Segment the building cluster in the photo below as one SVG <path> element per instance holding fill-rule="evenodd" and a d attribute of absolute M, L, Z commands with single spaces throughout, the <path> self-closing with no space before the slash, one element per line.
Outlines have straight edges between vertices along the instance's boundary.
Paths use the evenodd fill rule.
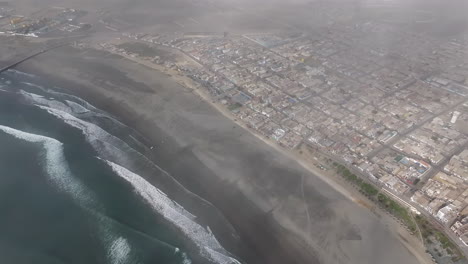
<path fill-rule="evenodd" d="M 88 24 L 79 23 L 76 21 L 87 13 L 84 11 L 66 8 L 61 8 L 55 7 L 53 8 L 47 9 L 35 12 L 29 16 L 20 15 L 16 13 L 14 9 L 10 8 L 0 8 L 0 33 L 10 35 L 30 36 L 37 37 L 58 32 L 61 33 L 67 33 L 86 30 L 92 27 Z"/>
<path fill-rule="evenodd" d="M 370 23 L 342 26 L 310 35 L 289 33 L 230 36 L 225 34 L 204 36 L 139 34 L 126 36 L 141 41 L 177 49 L 198 63 L 201 67 L 179 64 L 172 65 L 208 89 L 214 99 L 224 104 L 238 120 L 286 148 L 293 149 L 302 144 L 308 144 L 359 170 L 373 181 L 425 210 L 444 225 L 451 226 L 462 237 L 468 229 L 468 193 L 467 189 L 468 175 L 468 65 L 468 42 L 464 39 L 443 40 L 424 34 L 401 30 L 390 25 Z"/>

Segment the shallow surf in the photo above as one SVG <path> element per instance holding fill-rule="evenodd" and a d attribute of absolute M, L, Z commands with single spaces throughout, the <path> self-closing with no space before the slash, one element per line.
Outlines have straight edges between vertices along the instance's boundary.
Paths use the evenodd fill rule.
<path fill-rule="evenodd" d="M 51 208 L 43 209 L 49 213 L 41 216 L 45 231 L 56 232 L 53 223 L 67 226 L 71 224 L 56 218 L 60 214 L 81 215 L 71 222 L 79 221 L 81 228 L 60 228 L 61 233 L 74 241 L 80 241 L 89 246 L 71 249 L 75 242 L 44 237 L 36 243 L 49 244 L 55 259 L 72 263 L 175 263 L 209 263 L 232 264 L 241 263 L 220 244 L 208 226 L 197 219 L 198 208 L 211 208 L 215 217 L 218 211 L 208 202 L 193 194 L 139 151 L 146 148 L 135 131 L 83 100 L 48 87 L 36 76 L 15 71 L 0 75 L 0 142 L 7 142 L 0 149 L 3 155 L 13 152 L 22 157 L 20 145 L 28 144 L 35 150 L 29 154 L 38 165 L 34 170 L 14 172 L 14 167 L 0 165 L 0 179 L 19 188 L 30 178 L 41 182 L 35 191 L 37 196 L 44 197 L 43 193 L 54 193 L 47 199 L 58 200 L 64 199 L 73 206 L 68 207 L 71 211 L 59 212 Z M 50 253 L 39 246 L 35 249 L 31 242 L 35 229 L 21 236 L 14 233 L 2 239 L 1 230 L 14 223 L 8 222 L 0 230 L 0 252 L 4 243 L 9 244 L 12 238 L 22 237 L 13 243 L 20 246 L 27 243 L 33 252 L 46 256 Z M 30 205 L 23 210 L 34 212 L 51 202 L 46 199 L 39 205 Z M 172 199 L 171 195 L 175 194 L 183 200 L 192 200 L 191 204 L 186 206 Z M 22 183 L 14 184 L 13 174 L 24 177 Z M 12 206 L 4 196 L 0 201 L 0 206 Z M 83 256 L 79 258 L 74 257 L 79 250 Z M 218 223 L 230 226 L 220 218 Z M 18 159 L 18 167 L 24 161 Z M 50 263 L 49 260 L 35 263 Z M 67 221 L 68 217 L 64 216 L 62 220 Z M 35 220 L 26 218 L 25 222 Z M 17 260 L 12 256 L 11 261 Z"/>

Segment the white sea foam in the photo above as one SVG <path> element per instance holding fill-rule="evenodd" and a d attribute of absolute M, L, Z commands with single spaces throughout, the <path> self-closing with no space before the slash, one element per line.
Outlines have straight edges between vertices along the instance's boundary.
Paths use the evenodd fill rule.
<path fill-rule="evenodd" d="M 106 162 L 118 175 L 124 179 L 134 187 L 136 193 L 140 196 L 157 212 L 174 225 L 196 244 L 202 256 L 215 263 L 224 264 L 240 264 L 240 262 L 229 256 L 227 251 L 223 248 L 211 232 L 186 216 L 187 213 L 185 209 L 170 199 L 161 191 L 140 176 L 132 172 L 127 169 L 107 160 Z"/>
<path fill-rule="evenodd" d="M 111 245 L 108 249 L 108 258 L 112 264 L 128 264 L 129 261 L 131 248 L 128 242 L 125 238 L 119 237 L 113 241 Z"/>
<path fill-rule="evenodd" d="M 67 98 L 71 98 L 77 102 L 82 105 L 87 109 L 91 111 L 98 112 L 100 112 L 100 110 L 95 107 L 91 104 L 84 100 L 76 96 L 64 93 L 58 92 L 54 90 L 50 89 L 47 89 L 43 91 L 45 91 L 52 95 L 55 95 L 61 97 Z"/>
<path fill-rule="evenodd" d="M 47 93 L 56 95 L 60 97 L 73 98 L 76 102 L 65 99 L 66 105 L 53 99 L 47 99 L 42 96 L 29 92 L 21 90 L 20 92 L 23 96 L 26 99 L 33 104 L 43 106 L 50 108 L 55 109 L 68 113 L 72 115 L 79 114 L 85 114 L 91 112 L 94 116 L 99 117 L 105 118 L 111 120 L 113 123 L 122 127 L 128 127 L 122 123 L 118 120 L 112 117 L 107 114 L 96 108 L 92 105 L 78 97 L 71 95 L 54 91 L 55 90 L 46 89 L 41 86 L 29 83 L 24 82 L 24 83 L 37 88 Z M 131 136 L 135 140 L 136 144 L 140 142 Z"/>
<path fill-rule="evenodd" d="M 95 124 L 82 120 L 66 112 L 44 106 L 37 106 L 47 111 L 52 115 L 57 117 L 67 124 L 82 131 L 90 145 L 98 152 L 100 156 L 104 157 L 126 167 L 132 166 L 132 161 L 129 154 L 133 154 L 137 155 L 141 158 L 145 156 L 136 151 L 123 141 L 107 132 Z"/>
<path fill-rule="evenodd" d="M 25 99 L 29 102 L 35 104 L 37 104 L 49 107 L 55 109 L 67 112 L 72 110 L 72 109 L 63 103 L 55 100 L 50 100 L 40 95 L 22 90 L 21 89 L 20 93 L 23 97 Z"/>
<path fill-rule="evenodd" d="M 21 82 L 21 83 L 40 90 L 49 94 L 72 99 L 77 100 L 74 102 L 69 100 L 65 100 L 68 106 L 57 101 L 51 98 L 45 99 L 43 96 L 39 97 L 33 93 L 23 91 L 19 91 L 23 94 L 22 95 L 29 99 L 32 103 L 51 107 L 52 108 L 57 108 L 54 106 L 58 103 L 62 104 L 58 109 L 64 111 L 68 113 L 76 113 L 80 114 L 85 113 L 91 111 L 97 111 L 99 110 L 87 102 L 78 97 L 71 95 L 54 91 L 54 90 L 44 88 L 43 86 L 28 82 Z M 29 74 L 23 73 L 21 73 L 27 75 Z"/>
<path fill-rule="evenodd" d="M 78 179 L 73 176 L 64 155 L 63 148 L 63 144 L 58 140 L 44 136 L 29 133 L 8 127 L 0 125 L 0 131 L 25 141 L 42 145 L 45 151 L 45 164 L 46 172 L 52 182 L 61 190 L 67 193 L 82 207 L 89 210 L 96 217 L 99 236 L 103 244 L 107 247 L 109 264 L 128 264 L 130 250 L 130 246 L 126 240 L 120 237 L 117 237 L 108 219 L 99 214 L 103 210 L 95 198 L 93 193 Z"/>
<path fill-rule="evenodd" d="M 23 96 L 24 97 L 28 99 L 35 100 L 40 100 L 44 99 L 44 96 L 33 93 L 27 92 L 23 90 L 20 91 L 20 92 Z"/>
<path fill-rule="evenodd" d="M 182 259 L 182 264 L 191 264 L 192 262 L 189 258 L 187 254 L 184 252 L 182 252 L 181 254 L 183 261 Z M 176 247 L 174 253 L 174 254 L 178 254 L 180 251 L 180 249 Z"/>
<path fill-rule="evenodd" d="M 20 75 L 26 76 L 32 78 L 36 77 L 36 75 L 31 74 L 23 72 L 13 69 L 10 69 L 6 72 L 9 72 Z"/>
<path fill-rule="evenodd" d="M 65 100 L 67 104 L 72 110 L 75 113 L 81 114 L 85 113 L 90 112 L 90 110 L 77 103 L 73 102 L 74 101 Z"/>
<path fill-rule="evenodd" d="M 73 197 L 77 199 L 80 204 L 89 206 L 92 201 L 92 196 L 87 193 L 86 188 L 81 182 L 76 179 L 74 179 L 69 168 L 63 152 L 63 144 L 55 139 L 39 135 L 28 133 L 8 127 L 0 125 L 0 130 L 17 138 L 28 142 L 42 144 L 45 151 L 45 161 L 46 159 L 45 167 L 47 171 L 47 174 L 50 178 L 60 189 L 73 195 Z"/>
<path fill-rule="evenodd" d="M 78 108 L 75 110 L 81 110 L 84 112 L 93 112 L 94 115 L 98 117 L 103 117 L 109 119 L 116 124 L 120 125 L 121 126 L 126 126 L 118 120 L 110 116 L 86 101 L 80 98 L 73 95 L 63 93 L 59 92 L 49 89 L 48 89 L 44 91 L 46 91 L 51 94 L 66 98 L 71 98 L 76 101 L 74 102 L 69 100 L 65 100 L 69 105 L 73 111 L 65 111 L 67 112 L 73 114 L 71 113 L 76 113 L 80 114 L 79 112 L 75 111 L 74 106 Z"/>
<path fill-rule="evenodd" d="M 182 259 L 183 257 L 182 264 L 192 264 L 192 262 L 188 257 L 186 253 L 182 253 Z"/>
<path fill-rule="evenodd" d="M 98 126 L 94 124 L 81 120 L 70 114 L 56 109 L 42 106 L 37 106 L 47 111 L 51 114 L 59 118 L 69 125 L 81 130 L 86 137 L 89 143 L 103 156 L 107 156 L 111 153 L 114 162 L 125 167 L 130 167 L 131 165 L 128 159 L 128 153 L 132 153 L 143 159 L 156 168 L 167 175 L 170 175 L 161 168 L 147 159 L 146 157 L 132 148 L 126 143 L 118 138 L 110 134 Z M 197 217 L 184 209 L 184 213 L 189 219 L 194 219 Z M 173 180 L 177 183 L 180 188 L 189 193 L 189 191 L 174 179 Z M 197 196 L 202 201 L 210 205 L 210 203 Z"/>
<path fill-rule="evenodd" d="M 37 88 L 43 90 L 45 90 L 44 87 L 33 83 L 27 82 L 20 82 L 23 84 L 27 85 L 31 87 Z"/>
<path fill-rule="evenodd" d="M 100 141 L 109 143 L 116 146 L 124 143 L 120 139 L 108 133 L 97 125 L 84 121 L 80 119 L 65 111 L 45 106 L 37 105 L 42 109 L 46 110 L 49 113 L 59 118 L 69 125 L 76 128 L 81 130 L 87 138 L 90 143 L 94 143 L 96 140 L 100 140 Z"/>
<path fill-rule="evenodd" d="M 204 228 L 194 221 L 197 218 L 177 203 L 168 198 L 165 194 L 138 175 L 115 163 L 107 161 L 116 172 L 134 186 L 136 191 L 159 213 L 172 223 L 197 245 L 201 255 L 212 262 L 222 264 L 236 264 L 240 262 L 229 256 L 229 253 L 223 248 L 209 229 Z M 91 144 L 100 154 L 119 153 L 131 151 L 145 159 L 147 158 L 127 145 L 127 144 L 118 138 L 108 133 L 97 125 L 82 120 L 77 118 L 70 113 L 49 107 L 39 105 L 39 107 L 47 111 L 51 114 L 59 118 L 69 125 L 81 130 Z M 126 155 L 115 156 L 119 164 L 123 164 L 127 163 L 125 159 Z M 163 172 L 168 174 L 155 164 L 150 163 Z M 177 182 L 181 188 L 187 191 L 184 187 Z M 200 198 L 202 200 L 211 205 L 210 203 Z"/>
<path fill-rule="evenodd" d="M 78 114 L 90 111 L 86 102 L 82 101 L 86 106 L 86 107 L 74 102 L 68 100 L 64 100 L 68 105 L 52 99 L 47 99 L 39 95 L 21 90 L 20 92 L 26 100 L 45 110 L 52 115 L 59 118 L 69 125 L 81 130 L 85 135 L 90 143 L 94 143 L 97 140 L 108 143 L 107 145 L 121 146 L 126 145 L 123 141 L 108 133 L 98 126 L 92 123 L 84 121 L 74 116 L 74 113 Z M 95 107 L 89 105 L 90 109 Z"/>

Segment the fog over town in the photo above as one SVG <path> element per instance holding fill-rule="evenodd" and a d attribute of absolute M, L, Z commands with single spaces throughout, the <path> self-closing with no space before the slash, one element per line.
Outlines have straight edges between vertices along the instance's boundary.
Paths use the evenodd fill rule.
<path fill-rule="evenodd" d="M 467 264 L 468 249 L 468 0 L 40 0 L 0 1 L 0 144 L 5 144 L 4 161 L 12 152 L 26 157 L 10 136 L 32 142 L 60 142 L 63 146 L 62 162 L 71 168 L 60 172 L 76 179 L 60 182 L 61 192 L 87 216 L 90 228 L 68 235 L 90 245 L 78 260 L 67 243 L 47 242 L 48 248 L 36 248 L 37 252 L 55 252 L 61 263 L 257 263 L 369 264 L 412 263 Z M 0 224 L 0 252 L 5 251 L 13 241 L 19 245 L 34 238 L 37 228 L 17 233 L 13 227 L 3 239 L 1 228 L 7 230 L 13 222 L 6 221 Z M 87 140 L 74 138 L 68 127 L 78 130 Z M 17 262 L 24 253 L 12 254 L 8 260 Z M 30 164 L 49 164 L 51 155 L 48 159 Z M 104 177 L 106 169 L 117 175 Z M 43 208 L 31 205 L 31 212 Z M 97 238 L 80 237 L 93 233 Z M 34 117 L 41 112 L 49 117 Z M 89 193 L 86 199 L 79 195 Z M 5 202 L 5 208 L 14 206 Z"/>

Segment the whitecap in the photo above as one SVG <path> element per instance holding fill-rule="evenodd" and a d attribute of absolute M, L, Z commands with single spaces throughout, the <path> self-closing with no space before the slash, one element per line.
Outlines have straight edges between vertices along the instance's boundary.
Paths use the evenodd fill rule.
<path fill-rule="evenodd" d="M 108 251 L 107 256 L 110 264 L 127 264 L 130 251 L 130 247 L 127 241 L 122 238 L 117 238 L 114 229 L 108 219 L 102 213 L 103 210 L 92 192 L 78 179 L 73 176 L 71 171 L 65 158 L 63 147 L 63 143 L 55 139 L 40 135 L 29 133 L 5 126 L 0 125 L 0 131 L 1 131 L 23 141 L 40 144 L 42 145 L 45 151 L 45 165 L 46 173 L 51 181 L 62 191 L 69 194 L 80 206 L 94 216 L 97 222 L 97 232 L 101 241 Z"/>
<path fill-rule="evenodd" d="M 152 185 L 140 176 L 119 165 L 109 161 L 105 161 L 113 170 L 117 174 L 133 186 L 136 193 L 152 207 L 157 212 L 161 215 L 168 221 L 178 228 L 186 237 L 195 243 L 202 256 L 215 263 L 224 264 L 240 264 L 240 262 L 229 256 L 229 254 L 220 244 L 210 230 L 206 229 L 191 219 L 186 216 L 187 213 L 185 209 L 174 201 L 168 198 L 163 192 Z"/>
<path fill-rule="evenodd" d="M 44 87 L 33 83 L 27 82 L 21 82 L 21 83 L 31 87 L 37 88 L 43 90 L 44 90 Z"/>
<path fill-rule="evenodd" d="M 26 76 L 31 78 L 38 77 L 35 75 L 27 73 L 14 69 L 10 69 L 6 72 L 10 72 L 15 74 L 20 75 Z"/>
<path fill-rule="evenodd" d="M 74 113 L 81 114 L 85 113 L 90 112 L 90 110 L 77 103 L 73 102 L 74 101 L 64 100 Z"/>
<path fill-rule="evenodd" d="M 48 92 L 49 94 L 58 96 L 60 97 L 72 99 L 83 106 L 87 109 L 95 112 L 99 112 L 101 111 L 88 102 L 76 96 L 64 93 L 59 92 L 51 89 L 45 89 L 44 91 Z"/>
<path fill-rule="evenodd" d="M 204 247 L 205 251 L 203 255 L 216 263 L 221 264 L 241 264 L 239 261 L 225 254 L 220 253 L 220 252 L 208 247 Z"/>
<path fill-rule="evenodd" d="M 70 107 L 61 102 L 53 100 L 50 100 L 41 95 L 36 94 L 31 92 L 27 92 L 23 90 L 20 90 L 20 94 L 22 95 L 25 100 L 33 104 L 41 105 L 45 106 L 66 112 L 71 111 Z"/>
<path fill-rule="evenodd" d="M 108 119 L 115 124 L 125 128 L 132 129 L 118 120 L 107 114 L 86 101 L 76 96 L 64 93 L 58 92 L 54 90 L 45 88 L 39 85 L 34 84 L 26 82 L 22 82 L 28 85 L 39 89 L 44 92 L 63 98 L 73 99 L 73 101 L 65 99 L 67 106 L 60 102 L 55 102 L 54 98 L 44 99 L 36 96 L 32 97 L 27 95 L 33 95 L 33 93 L 22 91 L 20 93 L 33 104 L 45 106 L 50 108 L 55 109 L 71 114 L 84 114 L 92 112 L 94 116 Z M 137 143 L 140 141 L 134 139 Z"/>
<path fill-rule="evenodd" d="M 132 152 L 148 162 L 167 175 L 183 190 L 211 206 L 212 204 L 192 193 L 174 179 L 165 171 L 161 168 L 147 159 L 146 157 L 129 146 L 123 141 L 107 132 L 98 126 L 94 124 L 81 120 L 66 112 L 44 106 L 37 106 L 53 115 L 59 118 L 69 125 L 81 130 L 93 147 L 98 151 L 100 155 L 105 156 L 111 153 L 122 153 L 122 155 L 110 155 L 117 160 L 118 164 L 110 161 L 106 161 L 116 172 L 134 186 L 136 191 L 141 195 L 144 200 L 151 204 L 154 209 L 182 231 L 185 235 L 195 243 L 200 251 L 200 255 L 215 263 L 224 264 L 237 264 L 241 262 L 229 256 L 229 252 L 224 249 L 217 240 L 209 228 L 205 229 L 195 221 L 196 217 L 181 206 L 167 197 L 167 195 L 155 187 L 140 176 L 131 172 L 125 168 L 131 165 L 128 161 L 128 153 Z M 122 164 L 127 164 L 123 168 Z"/>
<path fill-rule="evenodd" d="M 52 180 L 60 189 L 73 195 L 81 205 L 88 206 L 93 205 L 93 197 L 86 191 L 86 187 L 81 182 L 76 179 L 74 179 L 69 168 L 63 152 L 63 144 L 58 140 L 44 136 L 28 133 L 5 126 L 0 125 L 0 131 L 2 131 L 17 138 L 28 142 L 42 144 L 45 151 L 45 168 L 50 180 Z"/>
<path fill-rule="evenodd" d="M 192 262 L 188 257 L 186 253 L 182 253 L 182 257 L 183 261 L 182 259 L 182 264 L 192 264 Z"/>
<path fill-rule="evenodd" d="M 45 110 L 52 115 L 60 119 L 67 124 L 81 131 L 85 135 L 86 139 L 90 144 L 100 155 L 113 160 L 126 167 L 131 166 L 132 162 L 128 154 L 133 153 L 141 155 L 123 141 L 107 132 L 100 127 L 92 123 L 84 121 L 67 112 L 45 106 L 37 105 L 40 108 Z"/>
<path fill-rule="evenodd" d="M 27 92 L 23 90 L 22 91 L 21 89 L 20 94 L 22 94 L 24 98 L 27 98 L 36 100 L 40 100 L 44 98 L 44 96 L 29 92 Z"/>
<path fill-rule="evenodd" d="M 108 258 L 112 264 L 127 264 L 129 260 L 131 248 L 128 242 L 125 238 L 121 237 L 119 237 L 113 241 L 108 249 Z"/>
<path fill-rule="evenodd" d="M 37 89 L 48 94 L 71 99 L 76 100 L 76 102 L 69 100 L 65 100 L 67 105 L 58 101 L 51 97 L 52 98 L 45 99 L 44 96 L 40 96 L 36 94 L 22 90 L 19 92 L 32 103 L 46 106 L 64 111 L 68 113 L 74 113 L 81 114 L 86 113 L 92 111 L 97 111 L 99 110 L 87 102 L 78 97 L 71 95 L 54 91 L 54 90 L 44 88 L 43 86 L 34 83 L 26 82 L 21 82 L 21 83 Z"/>
<path fill-rule="evenodd" d="M 59 110 L 43 106 L 37 106 L 47 111 L 51 114 L 59 118 L 69 125 L 81 130 L 86 137 L 87 140 L 101 156 L 108 157 L 110 156 L 113 160 L 112 161 L 124 167 L 131 167 L 132 163 L 129 159 L 129 153 L 136 155 L 139 158 L 143 160 L 163 173 L 176 183 L 182 190 L 196 197 L 196 198 L 210 206 L 214 206 L 212 204 L 200 197 L 192 193 L 176 180 L 167 172 L 152 162 L 145 156 L 131 147 L 126 143 L 120 139 L 110 134 L 98 126 L 94 124 L 81 120 L 70 114 Z M 185 210 L 185 215 L 191 219 L 195 219 L 197 217 Z"/>

